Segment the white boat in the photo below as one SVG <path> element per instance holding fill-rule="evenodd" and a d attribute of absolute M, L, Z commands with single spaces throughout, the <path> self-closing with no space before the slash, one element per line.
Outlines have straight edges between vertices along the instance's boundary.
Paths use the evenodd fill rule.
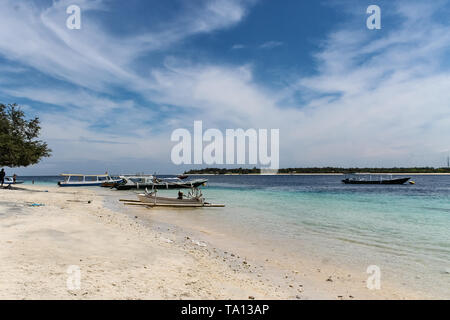
<path fill-rule="evenodd" d="M 59 181 L 58 184 L 61 187 L 66 187 L 89 186 L 101 186 L 104 182 L 111 183 L 120 182 L 122 179 L 113 179 L 107 174 L 94 175 L 76 174 L 61 174 L 62 177 L 64 177 L 64 181 Z"/>
<path fill-rule="evenodd" d="M 146 188 L 145 193 L 137 195 L 139 200 L 118 199 L 126 205 L 130 205 L 152 207 L 177 207 L 184 208 L 207 207 L 225 207 L 225 204 L 213 204 L 205 201 L 201 192 L 198 188 L 192 188 L 188 195 L 186 197 L 179 194 L 178 198 L 156 196 L 157 189 L 153 189 L 150 193 Z"/>
<path fill-rule="evenodd" d="M 196 188 L 192 188 L 192 189 L 186 197 L 177 198 L 156 196 L 157 191 L 156 189 L 152 192 L 148 193 L 147 189 L 145 193 L 137 195 L 139 200 L 143 203 L 147 203 L 154 206 L 160 205 L 175 206 L 196 207 L 200 207 L 204 206 L 205 200 L 200 190 Z"/>
<path fill-rule="evenodd" d="M 199 179 L 189 180 L 177 178 L 158 178 L 152 175 L 140 175 L 138 176 L 118 176 L 122 179 L 120 183 L 117 183 L 114 187 L 119 190 L 142 189 L 170 189 L 195 188 L 206 184 L 207 179 Z"/>
<path fill-rule="evenodd" d="M 5 177 L 4 182 L 3 184 L 6 185 L 21 184 L 25 183 L 22 181 L 18 181 L 17 179 L 14 183 L 14 179 L 11 177 Z"/>

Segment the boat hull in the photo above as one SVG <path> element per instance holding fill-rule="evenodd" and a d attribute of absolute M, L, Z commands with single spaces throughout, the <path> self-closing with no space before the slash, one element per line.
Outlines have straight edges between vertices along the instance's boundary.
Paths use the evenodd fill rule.
<path fill-rule="evenodd" d="M 100 187 L 110 187 L 110 188 L 114 187 L 118 184 L 124 180 L 121 179 L 119 180 L 109 181 L 101 183 Z"/>
<path fill-rule="evenodd" d="M 83 182 L 85 183 L 72 183 L 58 182 L 58 186 L 63 187 L 78 187 L 95 186 L 101 186 L 102 182 L 97 182 L 89 183 Z"/>
<path fill-rule="evenodd" d="M 100 186 L 105 183 L 116 183 L 122 181 L 122 179 L 113 179 L 107 174 L 92 175 L 84 174 L 61 174 L 61 176 L 65 177 L 64 181 L 60 181 L 56 184 L 61 187 L 79 187 L 96 186 Z"/>
<path fill-rule="evenodd" d="M 341 181 L 345 184 L 360 184 L 369 185 L 367 184 L 374 185 L 401 185 L 405 183 L 409 180 L 410 180 L 410 177 L 406 178 L 393 179 L 385 180 L 359 180 L 345 179 Z"/>
<path fill-rule="evenodd" d="M 138 194 L 138 198 L 141 202 L 145 203 L 149 203 L 151 205 L 168 205 L 185 206 L 200 207 L 204 205 L 203 201 L 198 199 L 181 199 L 166 197 L 161 197 L 152 195 L 144 194 Z"/>

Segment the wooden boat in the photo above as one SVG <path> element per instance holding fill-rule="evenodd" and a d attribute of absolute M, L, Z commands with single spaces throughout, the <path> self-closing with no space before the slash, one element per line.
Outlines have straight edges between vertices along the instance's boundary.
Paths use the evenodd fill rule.
<path fill-rule="evenodd" d="M 192 188 L 192 189 L 186 197 L 177 198 L 156 196 L 157 192 L 156 190 L 150 192 L 146 191 L 146 192 L 142 194 L 137 194 L 138 198 L 141 202 L 153 204 L 179 204 L 197 206 L 203 206 L 204 200 L 203 196 L 200 190 L 196 188 Z"/>
<path fill-rule="evenodd" d="M 115 180 L 111 178 L 108 174 L 93 175 L 75 174 L 60 174 L 64 177 L 64 181 L 59 181 L 57 186 L 64 187 L 68 187 L 91 186 L 100 186 L 104 183 L 117 183 L 121 180 Z"/>
<path fill-rule="evenodd" d="M 122 200 L 134 205 L 143 205 L 153 207 L 218 207 L 223 207 L 226 205 L 220 204 L 213 204 L 206 202 L 200 190 L 196 188 L 192 188 L 192 189 L 186 197 L 178 198 L 157 196 L 157 190 L 154 190 L 151 192 L 146 191 L 144 194 L 137 194 L 139 201 Z"/>
<path fill-rule="evenodd" d="M 391 177 L 386 179 L 380 176 L 378 179 L 371 176 L 370 174 L 367 178 L 367 174 L 366 176 L 359 177 L 361 176 L 353 175 L 353 177 L 349 177 L 341 181 L 345 184 L 363 184 L 368 185 L 366 184 L 375 185 L 401 185 L 405 183 L 412 178 L 408 177 L 402 178 L 392 178 L 392 174 Z"/>
<path fill-rule="evenodd" d="M 101 187 L 107 187 L 111 188 L 116 186 L 118 183 L 122 182 L 122 179 L 119 177 L 111 176 L 111 180 L 106 181 L 102 183 L 101 182 Z"/>
<path fill-rule="evenodd" d="M 119 176 L 123 180 L 113 186 L 118 190 L 143 189 L 171 189 L 196 188 L 206 184 L 207 179 L 184 180 L 177 178 L 157 178 L 151 175 L 144 175 L 140 176 Z"/>

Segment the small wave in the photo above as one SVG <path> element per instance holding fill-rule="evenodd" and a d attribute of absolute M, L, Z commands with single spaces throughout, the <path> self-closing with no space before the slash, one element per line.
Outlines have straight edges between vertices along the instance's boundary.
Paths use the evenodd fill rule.
<path fill-rule="evenodd" d="M 445 212 L 450 213 L 450 208 L 446 208 L 430 207 L 421 207 L 421 209 L 432 210 L 432 211 Z"/>

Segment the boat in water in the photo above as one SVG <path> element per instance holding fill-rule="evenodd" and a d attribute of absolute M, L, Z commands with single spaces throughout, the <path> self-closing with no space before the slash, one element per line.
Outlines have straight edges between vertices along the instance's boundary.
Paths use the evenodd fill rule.
<path fill-rule="evenodd" d="M 90 186 L 100 186 L 105 183 L 111 183 L 112 185 L 121 181 L 121 179 L 115 179 L 111 178 L 108 174 L 93 175 L 77 174 L 61 174 L 62 177 L 64 177 L 64 181 L 59 181 L 58 186 L 63 187 L 67 187 Z"/>
<path fill-rule="evenodd" d="M 354 174 L 350 176 L 352 177 L 347 177 L 341 181 L 345 184 L 363 184 L 368 185 L 366 184 L 377 185 L 400 185 L 405 184 L 408 180 L 412 179 L 410 177 L 398 178 L 392 178 L 391 174 L 390 177 L 386 178 L 382 176 L 374 177 L 371 175 L 364 174 L 360 175 L 358 174 Z"/>
<path fill-rule="evenodd" d="M 185 196 L 180 192 L 177 198 L 171 197 L 167 197 L 157 196 L 157 189 L 153 189 L 150 193 L 146 188 L 145 193 L 137 195 L 139 200 L 137 204 L 153 207 L 182 207 L 186 208 L 193 207 L 225 207 L 225 204 L 213 204 L 205 201 L 205 199 L 202 194 L 201 190 L 197 188 L 192 188 L 190 192 Z M 128 204 L 136 204 L 132 202 Z"/>
<path fill-rule="evenodd" d="M 107 187 L 111 188 L 116 186 L 115 185 L 123 181 L 119 176 L 111 176 L 111 180 L 104 181 L 100 186 L 103 187 Z"/>
<path fill-rule="evenodd" d="M 203 207 L 205 200 L 200 190 L 196 188 L 193 188 L 186 197 L 180 196 L 176 198 L 169 197 L 165 197 L 157 196 L 157 192 L 155 189 L 151 192 L 146 191 L 145 193 L 137 195 L 139 200 L 144 203 L 148 203 L 152 205 L 167 205 L 182 206 Z"/>
<path fill-rule="evenodd" d="M 118 176 L 121 178 L 121 182 L 115 184 L 114 187 L 118 190 L 145 189 L 171 189 L 196 188 L 205 185 L 208 179 L 197 179 L 191 180 L 176 178 L 157 178 L 152 175 L 141 175 L 139 176 Z"/>

